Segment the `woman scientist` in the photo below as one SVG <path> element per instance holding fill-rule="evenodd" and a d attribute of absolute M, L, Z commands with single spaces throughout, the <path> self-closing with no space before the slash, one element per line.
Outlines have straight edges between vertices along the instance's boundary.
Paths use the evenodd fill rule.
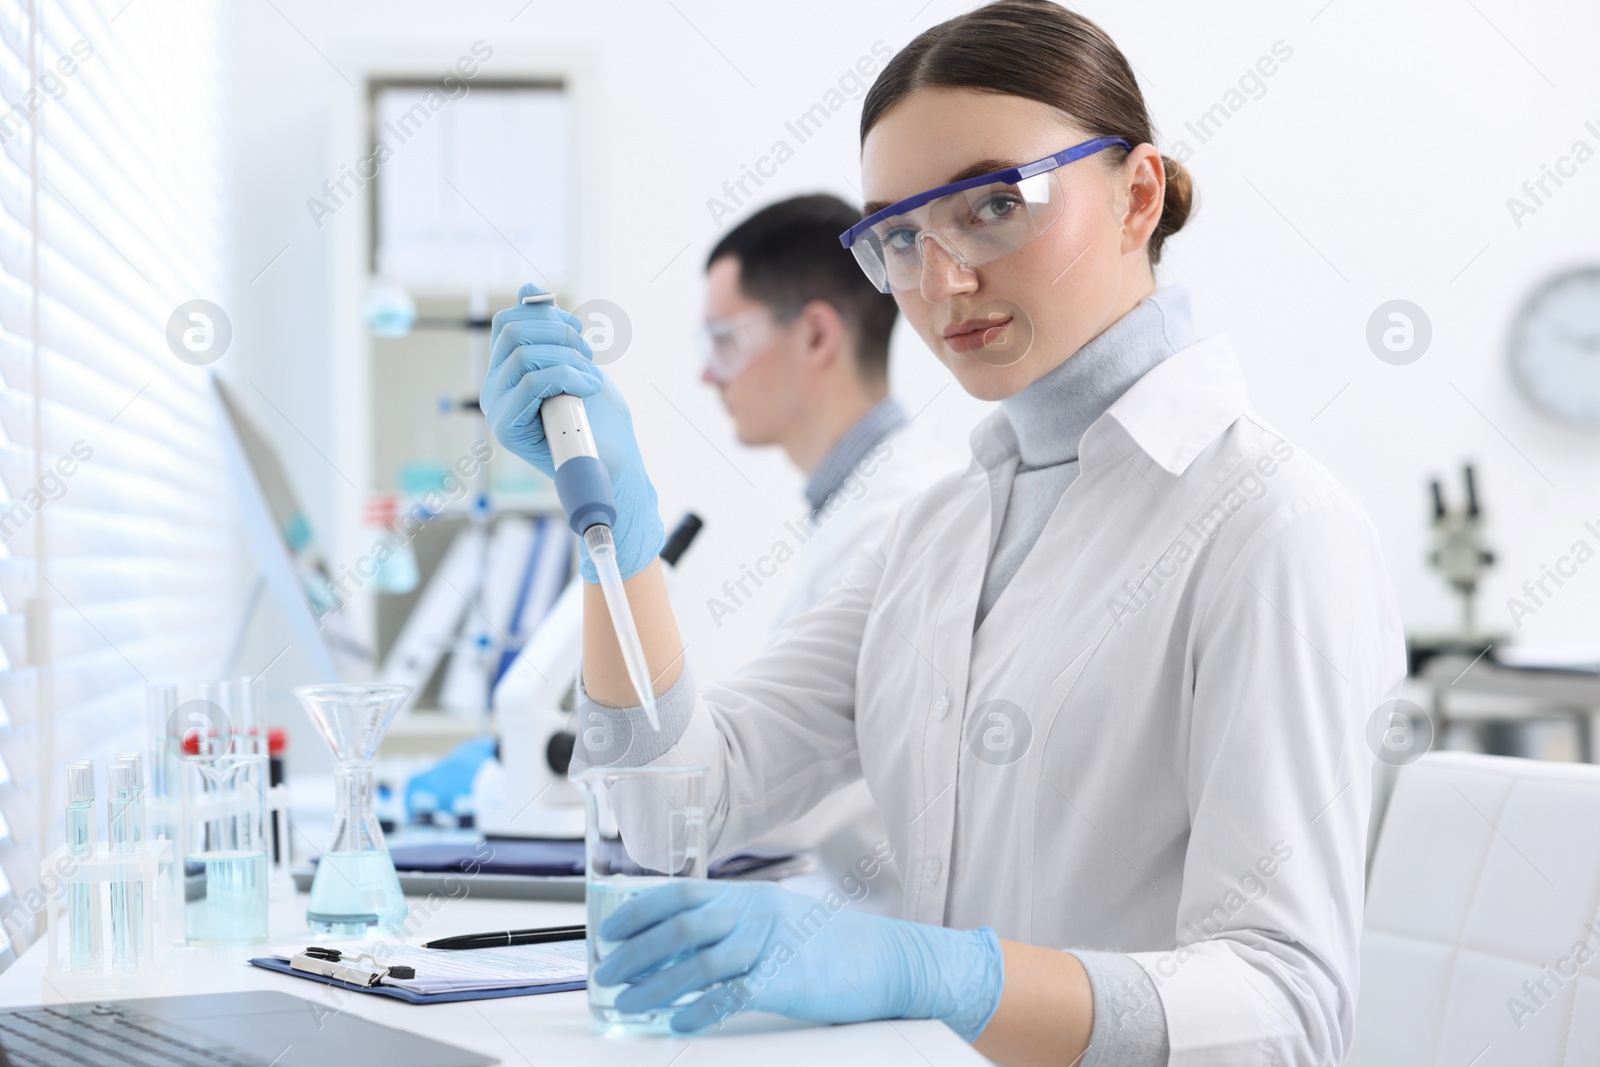
<path fill-rule="evenodd" d="M 937 1017 L 1000 1063 L 1339 1064 L 1351 1042 L 1371 770 L 1364 723 L 1404 675 L 1400 623 L 1374 531 L 1356 499 L 1255 414 L 1226 337 L 1195 338 L 1183 290 L 1155 288 L 1153 265 L 1190 210 L 1189 176 L 1158 151 L 1136 78 L 1118 48 L 1091 22 L 1046 0 L 1002 0 L 929 29 L 893 58 L 865 98 L 861 123 L 866 218 L 842 239 L 965 390 L 1001 405 L 972 431 L 970 468 L 911 500 L 815 609 L 788 622 L 766 653 L 724 683 L 699 687 L 686 663 L 656 556 L 664 532 L 622 395 L 593 364 L 573 318 L 543 305 L 498 313 L 483 406 L 502 444 L 548 473 L 552 464 L 537 415 L 540 399 L 562 391 L 583 397 L 618 505 L 619 558 L 659 694 L 660 733 L 643 720 L 595 585 L 586 589 L 583 690 L 626 750 L 576 752 L 576 764 L 707 764 L 710 838 L 729 852 L 863 775 L 884 815 L 905 891 L 902 920 L 826 906 L 769 884 L 687 881 L 641 894 L 608 917 L 601 934 L 622 942 L 598 970 L 624 1011 L 651 1010 L 708 989 L 673 1015 L 675 1029 L 695 1030 L 743 1007 L 823 1021 Z"/>

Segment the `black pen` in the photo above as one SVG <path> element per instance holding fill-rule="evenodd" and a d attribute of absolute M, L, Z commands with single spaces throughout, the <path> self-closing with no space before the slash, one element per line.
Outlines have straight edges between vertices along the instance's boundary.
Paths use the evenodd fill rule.
<path fill-rule="evenodd" d="M 586 935 L 585 925 L 579 925 L 504 931 L 454 936 L 424 943 L 421 948 L 453 950 L 498 947 L 583 939 Z"/>

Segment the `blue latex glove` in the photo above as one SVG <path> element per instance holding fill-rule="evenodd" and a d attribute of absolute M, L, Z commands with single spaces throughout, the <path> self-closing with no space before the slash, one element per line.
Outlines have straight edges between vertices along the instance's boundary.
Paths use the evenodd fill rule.
<path fill-rule="evenodd" d="M 621 906 L 600 924 L 599 935 L 605 941 L 619 941 L 594 972 L 593 981 L 603 985 L 631 983 L 614 1001 L 618 1010 L 632 1012 L 662 1009 L 686 994 L 727 982 L 674 1012 L 670 1026 L 681 1033 L 700 1029 L 744 1010 L 769 1011 L 800 1019 L 837 1023 L 900 1018 L 941 1018 L 968 1042 L 980 1035 L 998 1005 L 1004 977 L 1000 943 L 993 929 L 955 930 L 856 912 L 797 895 L 771 883 L 729 883 L 684 878 L 646 891 Z"/>
<path fill-rule="evenodd" d="M 496 438 L 503 446 L 548 476 L 554 476 L 553 460 L 538 413 L 542 399 L 561 393 L 582 397 L 600 458 L 610 474 L 618 516 L 613 531 L 621 573 L 625 580 L 646 568 L 658 555 L 665 538 L 656 493 L 647 476 L 626 404 L 614 383 L 592 362 L 593 355 L 576 317 L 549 304 L 519 305 L 495 313 L 492 322 L 489 370 L 480 394 L 480 405 Z M 584 579 L 594 584 L 599 580 L 585 549 L 579 565 Z M 531 283 L 521 286 L 517 299 L 545 292 Z"/>
<path fill-rule="evenodd" d="M 474 779 L 480 766 L 487 760 L 493 757 L 497 742 L 493 737 L 471 739 L 461 744 L 428 770 L 413 776 L 405 787 L 405 803 L 408 820 L 416 815 L 415 795 L 424 792 L 434 797 L 440 812 L 452 813 L 457 797 L 471 796 Z"/>

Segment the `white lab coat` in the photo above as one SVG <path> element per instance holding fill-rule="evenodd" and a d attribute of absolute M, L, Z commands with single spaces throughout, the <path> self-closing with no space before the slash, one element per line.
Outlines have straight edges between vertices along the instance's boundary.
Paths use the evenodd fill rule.
<path fill-rule="evenodd" d="M 965 448 L 953 443 L 930 422 L 914 419 L 873 447 L 825 506 L 821 514 L 807 524 L 808 540 L 797 554 L 792 581 L 772 621 L 774 630 L 795 616 L 811 609 L 843 576 L 847 568 L 863 548 L 883 535 L 891 518 L 905 502 L 941 478 L 958 472 L 970 458 Z"/>
<path fill-rule="evenodd" d="M 843 576 L 847 568 L 868 544 L 882 537 L 898 508 L 942 477 L 959 471 L 965 449 L 956 447 L 930 423 L 914 419 L 872 448 L 817 516 L 806 523 L 807 539 L 797 552 L 792 580 L 773 622 L 774 634 L 790 619 L 811 609 Z M 818 858 L 818 872 L 795 884 L 802 892 L 830 888 L 864 856 L 872 855 L 876 844 L 887 840 L 887 828 L 865 780 L 857 780 L 825 798 L 800 819 L 761 835 L 761 845 L 812 850 Z M 901 912 L 901 871 L 892 863 L 882 865 L 858 909 L 892 916 Z"/>
<path fill-rule="evenodd" d="M 863 775 L 883 812 L 905 886 L 904 917 L 954 927 L 993 926 L 1001 936 L 1043 946 L 1129 951 L 1155 980 L 1167 1022 L 1173 1065 L 1340 1063 L 1349 1044 L 1356 993 L 1371 762 L 1364 725 L 1404 675 L 1402 628 L 1376 535 L 1360 504 L 1321 467 L 1253 414 L 1229 341 L 1215 336 L 1176 353 L 1146 375 L 1089 428 L 1080 447 L 1080 469 L 1028 557 L 975 634 L 975 608 L 1016 460 L 1016 439 L 1000 411 L 973 430 L 973 464 L 915 499 L 813 610 L 788 621 L 770 648 L 727 681 L 703 688 L 678 744 L 658 761 L 709 765 L 710 829 L 722 850 L 735 848 Z"/>

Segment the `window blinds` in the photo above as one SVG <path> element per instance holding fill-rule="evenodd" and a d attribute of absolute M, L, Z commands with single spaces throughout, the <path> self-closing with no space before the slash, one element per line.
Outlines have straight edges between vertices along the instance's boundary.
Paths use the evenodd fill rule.
<path fill-rule="evenodd" d="M 240 614 L 236 519 L 219 449 L 205 368 L 180 360 L 168 344 L 168 323 L 178 306 L 197 298 L 228 304 L 224 273 L 220 9 L 208 0 L 0 0 L 0 156 L 0 834 L 0 924 L 14 949 L 42 934 L 38 859 L 61 842 L 65 762 L 95 758 L 99 794 L 110 755 L 144 747 L 143 687 L 147 682 L 192 680 L 219 674 Z"/>

